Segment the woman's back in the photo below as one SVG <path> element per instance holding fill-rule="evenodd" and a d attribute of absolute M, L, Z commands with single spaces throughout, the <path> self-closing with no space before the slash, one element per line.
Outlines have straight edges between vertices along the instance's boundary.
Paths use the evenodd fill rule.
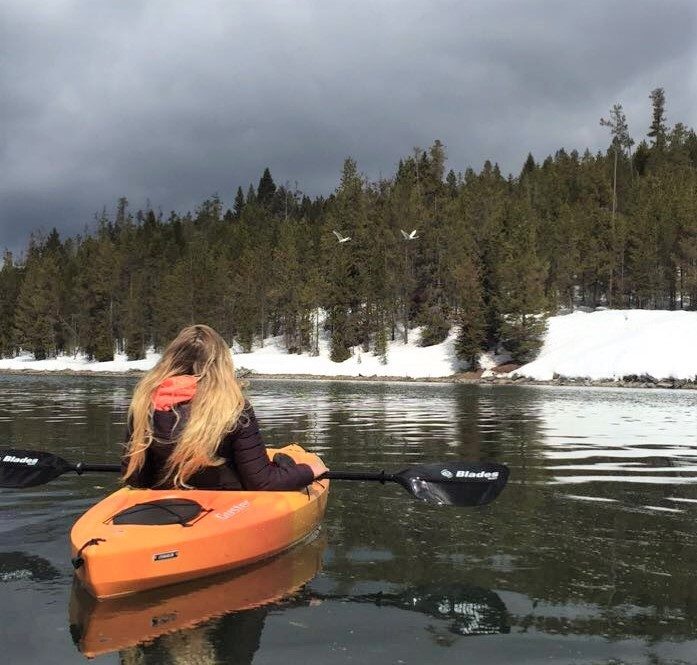
<path fill-rule="evenodd" d="M 235 377 L 229 348 L 215 331 L 206 326 L 191 326 L 184 329 L 167 348 L 159 362 L 137 385 L 129 412 L 129 426 L 126 452 L 123 458 L 123 474 L 125 482 L 138 487 L 193 487 L 204 489 L 290 490 L 305 486 L 327 469 L 319 462 L 316 470 L 307 465 L 280 466 L 270 461 L 251 405 L 245 400 Z"/>

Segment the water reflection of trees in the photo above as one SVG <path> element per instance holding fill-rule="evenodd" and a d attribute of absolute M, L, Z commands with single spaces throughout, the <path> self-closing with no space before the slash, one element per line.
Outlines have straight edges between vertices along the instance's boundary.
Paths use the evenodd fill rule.
<path fill-rule="evenodd" d="M 264 607 L 228 615 L 194 628 L 163 635 L 152 642 L 125 649 L 120 654 L 120 662 L 124 665 L 213 665 L 219 663 L 228 663 L 232 665 L 246 665 L 251 664 L 259 647 L 265 621 L 269 610 Z"/>
<path fill-rule="evenodd" d="M 374 593 L 340 596 L 309 591 L 309 597 L 325 601 L 330 600 L 352 603 L 371 604 L 408 611 L 414 611 L 443 622 L 448 633 L 458 636 L 468 636 L 494 634 L 504 634 L 510 631 L 507 610 L 499 595 L 487 589 L 459 584 L 449 584 L 445 586 L 407 586 L 398 591 L 381 591 Z"/>
<path fill-rule="evenodd" d="M 352 550 L 330 538 L 340 550 L 327 569 L 348 594 L 356 579 L 373 579 L 392 585 L 420 579 L 432 584 L 464 579 L 486 588 L 514 591 L 551 608 L 559 615 L 533 621 L 540 630 L 568 630 L 600 635 L 643 635 L 652 640 L 662 636 L 692 637 L 697 617 L 697 590 L 694 585 L 695 535 L 689 518 L 674 518 L 669 522 L 648 518 L 645 513 L 610 509 L 562 499 L 556 491 L 537 492 L 537 511 L 530 514 L 528 506 L 516 511 L 517 521 L 505 514 L 505 506 L 459 518 L 450 511 L 384 520 L 364 546 L 363 561 L 357 561 Z M 567 609 L 582 605 L 592 616 L 587 619 L 563 619 Z M 362 530 L 361 519 L 343 519 L 346 534 Z M 390 556 L 370 559 L 370 551 L 389 552 Z M 526 622 L 522 615 L 514 624 Z"/>
<path fill-rule="evenodd" d="M 328 568 L 342 592 L 349 595 L 356 579 L 369 579 L 392 585 L 419 580 L 435 584 L 447 580 L 466 580 L 481 587 L 515 591 L 534 601 L 558 608 L 559 616 L 533 620 L 541 630 L 597 631 L 597 635 L 644 636 L 650 640 L 661 636 L 690 637 L 697 612 L 697 596 L 692 580 L 697 540 L 689 513 L 658 516 L 640 508 L 656 490 L 643 488 L 630 505 L 572 500 L 565 495 L 569 488 L 547 484 L 551 480 L 544 455 L 545 421 L 539 417 L 544 391 L 519 387 L 487 389 L 457 386 L 453 393 L 453 417 L 459 431 L 457 453 L 466 458 L 487 458 L 508 463 L 512 470 L 510 485 L 492 505 L 476 510 L 435 510 L 401 495 L 398 488 L 378 487 L 346 488 L 334 483 L 327 522 L 334 555 Z M 563 608 L 578 605 L 590 608 L 592 618 L 565 620 Z M 362 448 L 355 440 L 346 460 L 360 459 Z M 513 616 L 513 624 L 522 626 L 526 618 Z M 433 455 L 434 448 L 425 442 L 423 449 Z M 591 496 L 601 496 L 600 491 L 588 490 Z"/>
<path fill-rule="evenodd" d="M 180 665 L 226 663 L 246 665 L 252 662 L 260 644 L 265 622 L 269 614 L 278 614 L 283 611 L 329 603 L 336 603 L 350 612 L 350 604 L 371 604 L 381 608 L 418 612 L 432 619 L 424 628 L 438 646 L 451 646 L 461 637 L 501 634 L 509 633 L 508 617 L 505 606 L 498 595 L 486 589 L 459 586 L 444 588 L 406 588 L 398 592 L 345 596 L 315 591 L 310 586 L 290 598 L 279 603 L 241 612 L 235 612 L 193 628 L 162 635 L 150 642 L 121 650 L 120 655 L 122 665 Z"/>
<path fill-rule="evenodd" d="M 60 376 L 24 375 L 20 378 L 10 377 L 14 385 L 0 395 L 0 439 L 16 447 L 54 450 L 68 457 L 78 456 L 91 461 L 113 462 L 120 453 L 120 445 L 123 441 L 125 416 L 131 389 L 135 382 L 134 378 L 108 377 L 82 377 L 69 380 Z"/>
<path fill-rule="evenodd" d="M 47 560 L 38 556 L 19 551 L 12 551 L 8 552 L 0 552 L 0 584 L 27 580 L 39 582 L 53 580 L 59 578 L 61 575 L 57 568 Z"/>
<path fill-rule="evenodd" d="M 631 608 L 614 608 L 610 611 L 602 612 L 599 616 L 583 618 L 538 616 L 511 617 L 512 629 L 524 632 L 533 630 L 550 635 L 575 635 L 602 636 L 608 639 L 615 640 L 634 638 L 644 638 L 650 645 L 665 639 L 694 639 L 696 624 L 694 618 L 689 619 L 655 611 L 650 614 L 637 613 Z M 685 621 L 680 631 L 676 631 L 675 621 Z"/>

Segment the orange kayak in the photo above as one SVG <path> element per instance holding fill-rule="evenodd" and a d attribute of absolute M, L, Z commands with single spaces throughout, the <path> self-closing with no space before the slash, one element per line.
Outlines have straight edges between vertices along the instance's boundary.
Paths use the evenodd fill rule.
<path fill-rule="evenodd" d="M 202 623 L 232 612 L 248 610 L 278 601 L 291 595 L 316 576 L 320 569 L 326 540 L 321 533 L 266 561 L 256 563 L 242 569 L 139 594 L 101 601 L 88 594 L 78 582 L 73 587 L 69 608 L 70 630 L 80 651 L 89 658 L 114 651 L 121 651 L 138 644 L 150 642 L 163 635 L 195 627 Z"/>
<path fill-rule="evenodd" d="M 89 593 L 99 599 L 131 594 L 247 565 L 274 555 L 303 540 L 318 527 L 325 513 L 329 481 L 323 480 L 303 489 L 289 492 L 261 491 L 161 490 L 122 488 L 99 502 L 78 519 L 71 532 L 71 550 L 77 578 Z M 295 443 L 278 450 L 269 450 L 270 457 L 281 451 L 300 464 L 315 457 Z"/>

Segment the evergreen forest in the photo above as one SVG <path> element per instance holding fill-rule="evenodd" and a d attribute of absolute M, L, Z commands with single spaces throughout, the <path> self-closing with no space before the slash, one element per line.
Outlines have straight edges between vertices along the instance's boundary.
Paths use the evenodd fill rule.
<path fill-rule="evenodd" d="M 649 95 L 651 124 L 647 137 L 632 139 L 621 104 L 616 104 L 600 122 L 608 131 L 608 149 L 602 153 L 559 150 L 539 163 L 529 154 L 517 175 L 504 176 L 496 164 L 486 161 L 480 171 L 449 169 L 442 142 L 404 154 L 391 178 L 369 182 L 351 157 L 344 162 L 338 186 L 330 196 L 312 198 L 289 186 L 276 184 L 268 168 L 246 191 L 239 187 L 229 210 L 217 194 L 202 202 L 195 211 L 164 214 L 156 209 L 132 210 L 125 197 L 97 216 L 88 233 L 63 239 L 57 231 L 33 234 L 20 261 L 6 251 L 0 275 L 0 355 L 7 357 L 26 351 L 41 359 L 58 354 L 83 353 L 97 361 L 111 360 L 117 351 L 139 360 L 149 348 L 160 349 L 187 323 L 207 323 L 246 351 L 271 335 L 281 336 L 288 353 L 317 353 L 320 335 L 329 336 L 333 361 L 345 360 L 355 345 L 386 358 L 389 339 L 409 340 L 418 326 L 420 345 L 439 344 L 456 325 L 458 358 L 474 366 L 479 350 L 503 346 L 520 362 L 534 355 L 548 314 L 580 307 L 697 309 L 697 134 L 681 123 L 667 126 L 664 89 L 658 88 Z"/>

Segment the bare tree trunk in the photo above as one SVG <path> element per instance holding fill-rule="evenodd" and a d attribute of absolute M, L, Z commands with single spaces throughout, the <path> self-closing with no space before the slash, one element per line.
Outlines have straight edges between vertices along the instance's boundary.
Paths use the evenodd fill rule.
<path fill-rule="evenodd" d="M 612 308 L 613 300 L 613 281 L 615 257 L 615 226 L 616 204 L 617 178 L 617 170 L 618 154 L 617 149 L 615 146 L 614 155 L 613 193 L 612 205 L 611 226 L 610 242 L 611 244 L 611 257 L 609 278 L 608 291 L 608 306 Z"/>

